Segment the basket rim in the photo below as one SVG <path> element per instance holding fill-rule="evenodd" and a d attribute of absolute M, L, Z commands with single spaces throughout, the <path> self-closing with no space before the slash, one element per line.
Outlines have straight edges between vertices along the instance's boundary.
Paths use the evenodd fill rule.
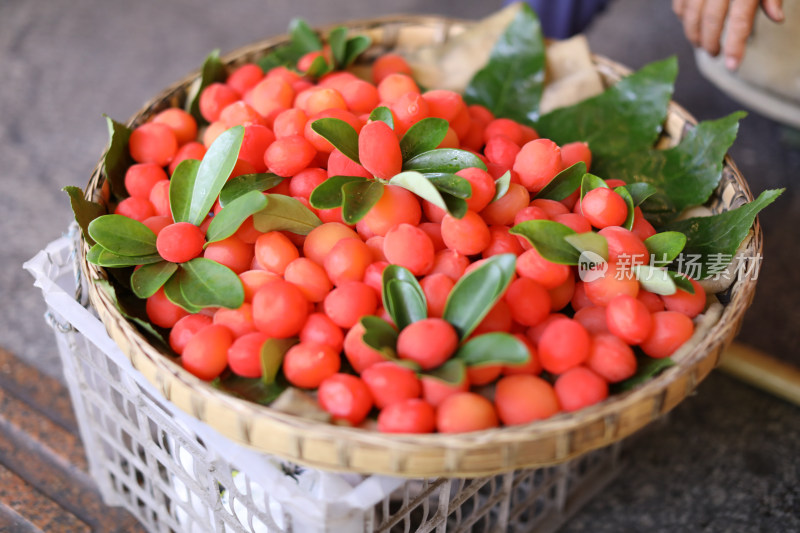
<path fill-rule="evenodd" d="M 503 472 L 525 467 L 537 467 L 561 463 L 585 452 L 613 443 L 636 431 L 671 409 L 692 392 L 718 363 L 721 351 L 732 340 L 755 293 L 755 279 L 738 280 L 734 285 L 735 295 L 708 333 L 679 363 L 630 391 L 615 394 L 602 402 L 573 413 L 559 413 L 548 419 L 527 424 L 454 435 L 441 434 L 409 435 L 387 434 L 368 429 L 340 426 L 309 420 L 235 397 L 215 388 L 186 371 L 175 360 L 154 348 L 140 332 L 117 311 L 110 297 L 93 282 L 106 277 L 105 270 L 86 261 L 87 244 L 81 247 L 81 268 L 89 283 L 90 299 L 109 333 L 133 364 L 168 400 L 238 443 L 303 464 L 328 470 L 386 474 L 405 477 L 447 476 L 472 477 Z M 406 24 L 441 23 L 444 19 L 435 16 L 398 15 L 345 22 L 347 26 L 379 26 L 390 23 Z M 199 75 L 199 70 L 170 86 L 135 113 L 128 122 L 130 126 L 153 111 L 158 104 Z M 228 64 L 255 50 L 280 44 L 287 36 L 281 35 L 240 48 L 224 55 L 221 60 Z M 593 53 L 592 58 L 597 69 L 618 78 L 631 72 L 628 68 L 605 57 Z M 369 464 L 369 469 L 354 457 L 353 444 L 370 453 L 383 449 L 390 457 L 386 464 Z M 749 187 L 731 158 L 726 155 L 724 164 L 748 202 L 754 200 Z M 279 447 L 256 438 L 265 434 L 262 424 L 288 438 L 289 443 Z M 441 464 L 407 467 L 414 455 L 434 451 Z M 763 236 L 758 219 L 755 220 L 748 249 L 761 254 Z M 525 456 L 519 448 L 536 442 L 547 443 L 551 450 L 543 455 Z M 668 115 L 675 114 L 692 126 L 697 123 L 693 116 L 674 101 L 670 101 Z M 91 197 L 92 184 L 103 178 L 101 158 L 90 179 L 85 193 Z M 327 442 L 330 450 L 309 455 L 309 442 Z M 212 413 L 226 412 L 234 421 L 210 420 Z M 626 425 L 621 422 L 631 412 L 634 420 Z M 498 455 L 494 460 L 486 460 L 483 453 Z M 478 458 L 470 465 L 465 465 L 465 457 Z M 463 22 L 447 18 L 446 24 Z"/>

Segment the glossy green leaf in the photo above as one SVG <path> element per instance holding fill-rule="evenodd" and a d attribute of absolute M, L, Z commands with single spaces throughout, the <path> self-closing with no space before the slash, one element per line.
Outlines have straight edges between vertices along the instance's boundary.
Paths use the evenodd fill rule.
<path fill-rule="evenodd" d="M 663 358 L 655 358 L 643 356 L 638 358 L 637 371 L 633 376 L 621 382 L 612 385 L 612 390 L 616 392 L 621 392 L 629 390 L 656 377 L 665 370 L 677 364 L 669 357 Z"/>
<path fill-rule="evenodd" d="M 511 334 L 500 332 L 493 332 L 476 336 L 464 343 L 457 351 L 454 357 L 463 361 L 467 367 L 495 364 L 521 365 L 530 361 L 530 351 L 524 343 Z"/>
<path fill-rule="evenodd" d="M 165 295 L 169 301 L 190 313 L 194 314 L 200 312 L 203 308 L 193 304 L 186 299 L 181 289 L 181 280 L 187 275 L 185 270 L 179 268 L 177 272 L 173 274 L 163 286 Z"/>
<path fill-rule="evenodd" d="M 222 377 L 218 377 L 211 381 L 211 386 L 215 388 L 223 391 L 235 397 L 258 404 L 267 406 L 273 402 L 288 388 L 288 384 L 285 380 L 281 379 L 276 380 L 269 384 L 265 384 L 261 378 L 247 378 L 235 375 L 231 372 L 226 372 Z"/>
<path fill-rule="evenodd" d="M 184 273 L 180 278 L 180 290 L 186 300 L 191 304 L 198 307 L 223 307 L 237 310 L 244 302 L 244 290 L 241 280 L 231 269 L 215 261 L 201 257 L 198 257 L 180 265 Z"/>
<path fill-rule="evenodd" d="M 486 165 L 474 154 L 465 150 L 449 148 L 443 148 L 441 149 L 436 149 L 421 153 L 404 162 L 403 167 L 403 171 L 416 171 L 424 174 L 431 173 L 448 173 L 453 174 L 465 168 L 475 167 L 486 171 Z"/>
<path fill-rule="evenodd" d="M 459 204 L 454 200 L 461 200 L 454 197 L 450 206 L 434 183 L 419 172 L 411 171 L 406 171 L 396 175 L 389 180 L 389 184 L 398 186 L 406 189 L 423 199 L 450 213 L 458 218 L 463 217 L 463 213 L 458 213 Z M 456 208 L 456 212 L 450 212 L 451 205 Z M 467 205 L 462 201 L 464 207 Z"/>
<path fill-rule="evenodd" d="M 696 217 L 670 223 L 661 229 L 665 231 L 676 231 L 685 235 L 687 240 L 683 252 L 683 256 L 693 256 L 697 257 L 701 266 L 699 276 L 691 275 L 697 279 L 702 279 L 709 276 L 708 264 L 715 264 L 714 259 L 720 254 L 732 256 L 751 228 L 758 212 L 773 202 L 785 189 L 773 189 L 762 192 L 757 199 L 738 208 L 707 217 Z"/>
<path fill-rule="evenodd" d="M 143 299 L 148 298 L 157 292 L 169 279 L 176 272 L 178 268 L 177 264 L 165 261 L 145 265 L 134 271 L 131 277 L 131 288 L 136 296 Z"/>
<path fill-rule="evenodd" d="M 88 224 L 88 230 L 91 237 L 95 242 L 114 254 L 124 256 L 143 256 L 157 253 L 155 233 L 142 223 L 122 215 L 111 214 L 98 217 Z"/>
<path fill-rule="evenodd" d="M 169 191 L 170 211 L 175 222 L 189 222 L 192 196 L 198 171 L 201 161 L 193 159 L 185 159 L 178 164 L 174 171 L 170 180 Z"/>
<path fill-rule="evenodd" d="M 261 192 L 256 190 L 252 190 L 230 202 L 212 218 L 206 233 L 206 246 L 211 243 L 226 239 L 235 233 L 246 219 L 252 215 L 259 212 L 267 206 L 267 197 Z"/>
<path fill-rule="evenodd" d="M 339 26 L 331 30 L 328 36 L 327 41 L 330 48 L 335 68 L 343 68 L 346 60 L 347 36 L 347 27 Z"/>
<path fill-rule="evenodd" d="M 467 377 L 466 370 L 466 366 L 461 359 L 451 358 L 440 366 L 423 374 L 422 378 L 433 378 L 444 383 L 455 386 L 463 384 Z"/>
<path fill-rule="evenodd" d="M 265 192 L 281 183 L 284 178 L 271 173 L 256 173 L 242 175 L 229 179 L 222 188 L 219 198 L 220 204 L 223 209 L 229 203 L 241 196 L 251 191 Z"/>
<path fill-rule="evenodd" d="M 590 173 L 585 173 L 582 178 L 580 188 L 580 197 L 581 199 L 590 191 L 597 188 L 609 188 L 605 181 L 601 178 L 597 176 Z"/>
<path fill-rule="evenodd" d="M 398 333 L 396 329 L 390 324 L 381 318 L 374 316 L 365 316 L 361 318 L 360 322 L 365 331 L 362 337 L 363 342 L 370 347 L 384 354 L 388 359 L 392 359 L 396 358 L 396 348 Z"/>
<path fill-rule="evenodd" d="M 694 294 L 695 290 L 694 286 L 689 279 L 682 274 L 677 272 L 668 270 L 667 273 L 672 279 L 678 289 L 689 293 L 690 294 Z"/>
<path fill-rule="evenodd" d="M 342 188 L 347 183 L 366 182 L 368 178 L 353 176 L 332 176 L 316 187 L 311 193 L 309 198 L 309 202 L 311 206 L 317 209 L 333 209 L 342 206 L 344 199 Z"/>
<path fill-rule="evenodd" d="M 354 128 L 348 123 L 343 120 L 335 118 L 322 118 L 314 121 L 311 126 L 313 130 L 327 140 L 344 155 L 353 161 L 360 164 L 358 153 L 358 134 Z"/>
<path fill-rule="evenodd" d="M 345 68 L 352 64 L 361 54 L 369 48 L 372 42 L 368 36 L 364 35 L 358 35 L 347 40 L 346 47 L 345 58 L 344 62 L 339 68 Z"/>
<path fill-rule="evenodd" d="M 237 161 L 244 134 L 244 126 L 235 126 L 220 134 L 209 147 L 198 168 L 192 191 L 187 222 L 200 226 L 216 201 L 223 187 L 227 181 Z"/>
<path fill-rule="evenodd" d="M 516 225 L 509 230 L 511 234 L 520 235 L 526 238 L 544 258 L 552 262 L 567 265 L 577 265 L 580 253 L 572 245 L 565 240 L 567 236 L 577 234 L 574 230 L 560 223 L 548 220 L 528 220 Z"/>
<path fill-rule="evenodd" d="M 481 104 L 493 112 L 495 116 L 510 118 L 529 125 L 538 117 L 539 106 L 545 78 L 545 46 L 539 19 L 531 8 L 523 3 L 518 13 L 495 44 L 488 63 L 476 73 L 465 90 L 465 101 L 470 104 Z"/>
<path fill-rule="evenodd" d="M 448 194 L 457 198 L 466 199 L 470 198 L 472 194 L 472 187 L 469 181 L 462 177 L 454 174 L 429 174 L 424 176 L 442 193 Z"/>
<path fill-rule="evenodd" d="M 633 265 L 633 271 L 642 288 L 657 295 L 670 295 L 675 293 L 677 288 L 673 279 L 666 270 L 659 268 L 652 267 L 648 265 Z"/>
<path fill-rule="evenodd" d="M 622 197 L 626 204 L 627 208 L 627 213 L 626 218 L 622 225 L 625 229 L 630 230 L 632 229 L 635 215 L 633 198 L 627 188 L 623 186 L 618 186 L 613 189 L 618 195 Z"/>
<path fill-rule="evenodd" d="M 299 339 L 295 337 L 289 338 L 268 338 L 262 345 L 260 352 L 260 359 L 262 372 L 261 381 L 266 385 L 270 385 L 274 383 L 283 362 L 286 352 L 293 346 L 299 342 Z"/>
<path fill-rule="evenodd" d="M 344 184 L 341 188 L 341 192 L 343 197 L 342 210 L 342 219 L 347 224 L 354 224 L 361 220 L 380 199 L 384 191 L 384 184 L 375 180 L 366 180 L 364 181 L 355 181 Z"/>
<path fill-rule="evenodd" d="M 154 346 L 162 348 L 167 353 L 171 351 L 167 338 L 164 333 L 164 331 L 150 323 L 146 313 L 146 309 L 144 301 L 137 298 L 127 291 L 122 291 L 118 294 L 117 290 L 113 284 L 107 280 L 103 279 L 99 279 L 92 282 L 105 292 L 121 315 L 134 324 L 147 338 Z"/>
<path fill-rule="evenodd" d="M 369 118 L 370 121 L 381 121 L 387 124 L 390 128 L 394 129 L 394 119 L 393 115 L 391 111 L 388 107 L 382 106 L 377 107 L 370 113 Z"/>
<path fill-rule="evenodd" d="M 657 189 L 640 205 L 654 223 L 660 224 L 672 219 L 687 207 L 703 204 L 708 200 L 718 184 L 721 176 L 724 157 L 737 135 L 739 121 L 746 115 L 742 111 L 717 120 L 702 122 L 686 132 L 678 145 L 666 150 L 655 150 L 623 151 L 615 157 L 598 161 L 593 167 L 598 173 L 619 178 L 631 183 L 635 182 L 648 183 Z"/>
<path fill-rule="evenodd" d="M 83 191 L 78 187 L 74 186 L 67 186 L 62 189 L 69 195 L 72 210 L 75 219 L 82 231 L 83 237 L 89 245 L 93 245 L 95 241 L 90 236 L 88 230 L 89 224 L 95 219 L 107 213 L 106 210 L 102 205 L 85 199 L 83 195 Z"/>
<path fill-rule="evenodd" d="M 129 140 L 132 130 L 125 125 L 117 122 L 105 115 L 109 134 L 108 146 L 103 161 L 103 166 L 111 191 L 116 198 L 121 199 L 129 196 L 125 187 L 124 180 L 127 170 L 134 162 L 129 153 L 128 146 Z"/>
<path fill-rule="evenodd" d="M 200 112 L 199 104 L 200 96 L 205 88 L 216 82 L 221 82 L 225 81 L 226 75 L 226 69 L 219 56 L 219 50 L 215 48 L 206 58 L 202 66 L 199 79 L 191 86 L 186 99 L 186 109 L 195 119 L 201 125 L 207 123 L 207 121 Z"/>
<path fill-rule="evenodd" d="M 674 56 L 664 60 L 651 63 L 623 79 L 600 94 L 571 106 L 556 109 L 540 117 L 536 124 L 536 129 L 540 136 L 551 139 L 559 145 L 577 141 L 587 142 L 591 150 L 593 159 L 592 170 L 602 176 L 623 177 L 600 171 L 604 162 L 626 153 L 650 149 L 662 130 L 677 73 L 677 61 Z"/>
<path fill-rule="evenodd" d="M 299 18 L 295 18 L 290 21 L 289 30 L 291 41 L 301 52 L 301 56 L 309 52 L 323 49 L 322 42 L 317 33 L 303 20 Z"/>
<path fill-rule="evenodd" d="M 503 197 L 508 191 L 510 187 L 510 181 L 511 175 L 510 171 L 511 170 L 507 171 L 496 180 L 495 181 L 495 193 L 491 201 L 492 202 L 496 201 Z"/>
<path fill-rule="evenodd" d="M 447 121 L 441 118 L 432 117 L 428 117 L 419 121 L 410 127 L 403 136 L 400 142 L 400 146 L 402 155 L 402 160 L 406 161 L 420 154 L 436 149 L 444 139 L 449 129 L 449 125 Z"/>
<path fill-rule="evenodd" d="M 583 161 L 579 161 L 558 173 L 550 182 L 536 194 L 535 198 L 549 199 L 559 201 L 568 197 L 581 186 L 583 178 L 587 173 L 586 165 Z"/>
<path fill-rule="evenodd" d="M 454 326 L 461 340 L 466 339 L 483 319 L 502 296 L 509 284 L 515 268 L 515 256 L 511 254 L 501 254 L 489 258 L 479 267 L 459 279 L 448 296 L 442 318 Z"/>
<path fill-rule="evenodd" d="M 657 267 L 665 266 L 673 262 L 684 248 L 687 240 L 685 234 L 674 231 L 666 231 L 651 236 L 644 241 L 649 253 L 653 265 Z"/>
<path fill-rule="evenodd" d="M 565 235 L 564 240 L 579 252 L 591 252 L 601 257 L 607 262 L 609 258 L 608 247 L 608 243 L 604 236 L 598 233 L 590 231 L 591 232 L 569 234 Z"/>
<path fill-rule="evenodd" d="M 110 268 L 116 268 L 134 266 L 155 263 L 163 260 L 160 255 L 156 253 L 139 256 L 120 255 L 106 249 L 99 244 L 95 244 L 89 251 L 86 257 L 88 262 L 100 266 Z"/>
<path fill-rule="evenodd" d="M 420 320 L 427 318 L 427 309 L 425 299 L 420 299 L 418 293 L 413 285 L 407 281 L 397 279 L 393 279 L 386 282 L 384 289 L 387 298 L 384 302 L 387 311 L 396 325 L 401 330 L 407 326 Z"/>
<path fill-rule="evenodd" d="M 276 194 L 269 194 L 267 206 L 253 216 L 254 228 L 263 233 L 271 231 L 287 231 L 305 236 L 313 229 L 323 222 L 309 209 L 298 200 L 288 196 Z"/>
<path fill-rule="evenodd" d="M 460 219 L 464 217 L 468 210 L 468 205 L 464 199 L 445 193 L 441 193 L 442 199 L 446 206 L 446 211 L 455 218 Z"/>
<path fill-rule="evenodd" d="M 652 184 L 643 182 L 627 183 L 625 187 L 631 196 L 633 201 L 634 206 L 639 206 L 649 197 L 657 193 L 657 189 Z"/>
<path fill-rule="evenodd" d="M 332 71 L 333 67 L 323 56 L 319 56 L 314 58 L 311 64 L 305 72 L 304 75 L 310 78 L 319 78 Z"/>

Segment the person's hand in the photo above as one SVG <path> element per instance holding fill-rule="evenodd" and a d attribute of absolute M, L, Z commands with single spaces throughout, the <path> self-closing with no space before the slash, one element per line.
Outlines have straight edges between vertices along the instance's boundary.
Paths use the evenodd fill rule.
<path fill-rule="evenodd" d="M 673 0 L 673 10 L 682 21 L 686 37 L 693 45 L 702 47 L 710 54 L 715 56 L 722 52 L 725 57 L 725 65 L 730 70 L 737 69 L 744 55 L 746 42 L 752 30 L 755 16 L 760 3 L 769 18 L 776 22 L 781 22 L 784 17 L 782 8 L 783 0 Z M 727 15 L 728 20 L 726 37 L 721 49 L 720 39 Z"/>

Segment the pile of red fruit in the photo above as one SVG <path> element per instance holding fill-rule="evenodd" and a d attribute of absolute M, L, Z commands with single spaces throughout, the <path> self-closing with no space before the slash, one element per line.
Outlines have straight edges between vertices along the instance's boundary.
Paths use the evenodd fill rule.
<path fill-rule="evenodd" d="M 633 264 L 650 262 L 644 240 L 656 233 L 637 206 L 631 230 L 622 227 L 629 215 L 627 202 L 611 188 L 593 188 L 581 200 L 578 190 L 562 201 L 533 198 L 559 172 L 582 160 L 589 169 L 592 156 L 586 143 L 557 144 L 513 120 L 495 117 L 481 105 L 466 105 L 460 93 L 444 90 L 421 91 L 402 57 L 389 54 L 374 61 L 371 84 L 346 71 L 327 74 L 316 81 L 281 66 L 265 73 L 255 64 L 240 66 L 224 82 L 206 86 L 199 99 L 201 114 L 210 124 L 201 131 L 190 114 L 178 108 L 164 110 L 133 131 L 128 146 L 135 163 L 127 172 L 124 183 L 130 196 L 119 203 L 115 212 L 142 222 L 157 235 L 158 252 L 165 260 L 180 264 L 202 255 L 230 268 L 241 278 L 246 301 L 239 309 L 211 308 L 192 315 L 168 299 L 162 288 L 147 300 L 147 314 L 154 325 L 170 329 L 169 342 L 188 371 L 207 381 L 229 371 L 245 378 L 261 377 L 261 348 L 268 339 L 296 339 L 284 356 L 280 370 L 290 385 L 315 392 L 318 403 L 336 419 L 359 425 L 376 409 L 378 430 L 389 432 L 462 432 L 525 423 L 597 403 L 608 396 L 609 384 L 628 380 L 638 370 L 634 347 L 653 358 L 667 357 L 693 334 L 693 318 L 705 308 L 705 294 L 696 281 L 694 294 L 682 290 L 665 297 L 644 290 L 630 271 Z M 206 245 L 204 234 L 220 203 L 201 226 L 173 221 L 169 200 L 169 174 L 185 159 L 201 159 L 212 142 L 225 130 L 244 125 L 243 141 L 232 176 L 269 172 L 286 179 L 267 191 L 296 198 L 323 221 L 305 236 L 285 231 L 259 232 L 249 218 L 232 236 Z M 427 117 L 444 118 L 450 125 L 440 147 L 465 149 L 477 155 L 487 168 L 466 168 L 455 173 L 471 184 L 466 213 L 459 219 L 402 187 L 385 183 L 380 199 L 356 225 L 343 223 L 341 208 L 315 209 L 308 200 L 314 190 L 331 176 L 352 176 L 386 181 L 402 171 L 401 137 L 410 127 Z M 455 328 L 442 317 L 450 292 L 463 276 L 497 254 L 515 254 L 515 273 L 507 288 L 469 337 L 494 332 L 511 333 L 529 352 L 526 364 L 476 364 L 453 382 L 432 375 L 451 358 L 461 342 Z M 584 283 L 575 267 L 548 261 L 523 237 L 508 230 L 528 220 L 554 220 L 580 233 L 598 231 L 608 243 L 608 275 Z M 364 341 L 363 317 L 373 315 L 392 322 L 382 300 L 382 273 L 390 263 L 405 268 L 418 280 L 427 304 L 427 318 L 413 322 L 398 333 L 395 355 L 373 348 Z M 311 128 L 321 118 L 341 119 L 358 132 L 358 164 Z M 390 109 L 393 126 L 369 116 L 380 106 Z M 510 172 L 510 184 L 500 196 L 497 180 Z M 301 58 L 297 69 L 303 71 L 321 52 Z M 607 179 L 609 187 L 624 184 Z"/>

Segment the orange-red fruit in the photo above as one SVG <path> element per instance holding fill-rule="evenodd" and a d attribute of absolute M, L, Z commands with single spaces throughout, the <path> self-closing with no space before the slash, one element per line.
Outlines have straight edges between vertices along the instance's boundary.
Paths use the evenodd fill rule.
<path fill-rule="evenodd" d="M 298 387 L 310 389 L 317 388 L 326 379 L 334 375 L 340 368 L 341 360 L 338 352 L 328 345 L 314 342 L 300 342 L 289 349 L 285 354 L 282 366 L 283 373 L 290 383 Z"/>
<path fill-rule="evenodd" d="M 641 343 L 649 336 L 653 324 L 651 314 L 646 305 L 636 298 L 625 294 L 621 294 L 611 299 L 606 308 L 606 320 L 609 331 L 629 344 L 635 345 Z"/>
<path fill-rule="evenodd" d="M 296 286 L 286 281 L 278 279 L 267 283 L 258 290 L 254 296 L 252 304 L 253 310 L 253 319 L 257 328 L 271 337 L 284 338 L 296 335 L 300 332 L 308 316 L 308 301 Z"/>
<path fill-rule="evenodd" d="M 590 336 L 584 327 L 578 322 L 572 319 L 565 318 L 552 321 L 547 325 L 542 333 L 538 343 L 539 356 L 543 368 L 551 373 L 560 374 L 583 363 L 588 358 L 590 349 Z"/>
<path fill-rule="evenodd" d="M 169 342 L 170 346 L 176 353 L 180 355 L 188 342 L 198 331 L 212 324 L 212 318 L 206 315 L 200 314 L 187 314 L 175 323 L 170 331 L 169 338 Z"/>
<path fill-rule="evenodd" d="M 205 237 L 199 227 L 187 222 L 178 222 L 164 227 L 159 233 L 156 242 L 156 246 L 159 254 L 164 260 L 175 263 L 182 263 L 190 260 L 202 254 Z"/>
<path fill-rule="evenodd" d="M 587 170 L 591 168 L 592 155 L 587 143 L 583 142 L 574 142 L 561 145 L 561 155 L 563 167 L 566 168 L 582 160 L 586 165 Z"/>
<path fill-rule="evenodd" d="M 649 336 L 640 346 L 647 355 L 656 358 L 663 358 L 669 356 L 693 335 L 694 325 L 691 319 L 683 313 L 668 310 L 653 313 L 653 328 Z"/>
<path fill-rule="evenodd" d="M 518 173 L 521 184 L 534 194 L 542 189 L 557 174 L 561 171 L 562 165 L 560 148 L 552 140 L 541 138 L 529 142 L 524 145 L 516 157 L 513 168 Z"/>
<path fill-rule="evenodd" d="M 404 223 L 418 225 L 422 215 L 422 209 L 419 201 L 413 193 L 404 188 L 393 185 L 386 185 L 380 199 L 371 209 L 361 221 L 374 235 L 385 236 L 388 231 L 397 225 Z"/>
<path fill-rule="evenodd" d="M 521 184 L 512 182 L 506 194 L 497 200 L 491 203 L 479 213 L 488 225 L 512 225 L 515 219 L 516 213 L 528 206 L 530 200 L 530 196 L 527 190 Z"/>
<path fill-rule="evenodd" d="M 604 187 L 600 187 L 587 192 L 579 202 L 580 211 L 594 227 L 603 228 L 610 226 L 617 226 L 623 224 L 626 220 L 628 208 L 626 202 L 620 195 L 609 188 Z"/>
<path fill-rule="evenodd" d="M 238 274 L 250 269 L 254 255 L 254 248 L 252 244 L 246 243 L 234 235 L 223 240 L 210 243 L 206 246 L 202 256 L 215 261 L 226 266 Z"/>
<path fill-rule="evenodd" d="M 362 166 L 374 175 L 379 178 L 388 180 L 402 170 L 402 156 L 398 139 L 394 131 L 385 123 L 381 121 L 367 123 L 361 130 L 358 137 L 359 160 Z"/>
<path fill-rule="evenodd" d="M 129 167 L 126 172 L 124 180 L 126 189 L 131 196 L 149 199 L 153 187 L 157 182 L 168 179 L 166 172 L 159 165 L 152 163 L 146 163 L 142 164 L 135 164 Z"/>
<path fill-rule="evenodd" d="M 557 378 L 554 386 L 560 405 L 564 411 L 571 412 L 600 402 L 608 397 L 608 386 L 605 380 L 589 368 L 582 366 L 578 366 L 567 371 Z"/>
<path fill-rule="evenodd" d="M 483 251 L 489 244 L 491 240 L 491 234 L 485 221 L 477 213 L 468 210 L 466 214 L 460 220 L 447 213 L 442 220 L 442 237 L 445 244 L 448 248 L 464 255 L 474 255 Z"/>
<path fill-rule="evenodd" d="M 167 328 L 171 328 L 182 318 L 190 314 L 185 310 L 172 302 L 166 297 L 163 287 L 146 300 L 146 313 L 151 322 L 158 327 Z"/>
<path fill-rule="evenodd" d="M 388 262 L 404 267 L 416 276 L 421 276 L 427 273 L 432 268 L 434 260 L 434 246 L 429 236 L 419 227 L 406 223 L 402 223 L 388 231 L 385 235 L 383 246 L 384 254 Z"/>
<path fill-rule="evenodd" d="M 436 368 L 445 362 L 455 351 L 458 346 L 459 338 L 453 326 L 441 318 L 427 318 L 413 323 L 407 326 L 400 332 L 397 342 L 397 352 L 399 358 L 415 361 L 425 370 Z"/>
<path fill-rule="evenodd" d="M 316 227 L 307 235 L 303 244 L 303 255 L 320 265 L 323 265 L 325 258 L 333 247 L 342 239 L 353 238 L 358 238 L 358 234 L 350 228 L 339 222 L 328 222 Z"/>
<path fill-rule="evenodd" d="M 223 109 L 229 105 L 239 100 L 240 96 L 238 92 L 230 87 L 222 83 L 213 83 L 204 89 L 200 95 L 199 106 L 201 115 L 209 122 L 214 122 L 218 120 Z"/>
<path fill-rule="evenodd" d="M 343 347 L 348 361 L 358 374 L 363 373 L 366 369 L 375 364 L 387 360 L 386 356 L 382 353 L 365 344 L 362 338 L 365 331 L 359 320 L 345 335 Z"/>
<path fill-rule="evenodd" d="M 121 201 L 117 206 L 115 210 L 115 213 L 141 222 L 157 214 L 152 203 L 146 198 L 135 197 L 131 196 Z"/>
<path fill-rule="evenodd" d="M 637 366 L 636 358 L 631 347 L 618 337 L 609 333 L 601 333 L 593 336 L 589 357 L 585 364 L 611 384 L 627 379 L 635 374 Z"/>
<path fill-rule="evenodd" d="M 309 165 L 317 154 L 316 149 L 303 137 L 298 135 L 296 136 L 289 136 L 277 139 L 269 145 L 264 155 L 264 160 L 269 171 L 283 177 L 289 177 L 298 173 Z"/>
<path fill-rule="evenodd" d="M 666 310 L 680 312 L 691 318 L 693 318 L 702 312 L 705 307 L 706 301 L 706 295 L 702 286 L 694 279 L 688 278 L 694 289 L 694 295 L 679 288 L 674 294 L 660 296 L 663 302 Z"/>
<path fill-rule="evenodd" d="M 162 123 L 170 127 L 174 133 L 179 146 L 197 139 L 197 124 L 193 116 L 181 108 L 173 107 L 164 110 L 157 114 L 152 120 L 154 123 Z"/>
<path fill-rule="evenodd" d="M 227 352 L 233 342 L 233 336 L 226 327 L 212 324 L 201 330 L 193 337 L 189 341 L 185 347 L 181 357 L 182 366 L 188 371 L 203 380 L 211 380 L 217 377 L 227 367 Z"/>
<path fill-rule="evenodd" d="M 361 373 L 362 378 L 370 390 L 376 407 L 382 409 L 392 404 L 419 397 L 422 389 L 420 381 L 415 372 L 411 369 L 391 361 L 382 361 L 370 366 Z"/>
<path fill-rule="evenodd" d="M 550 315 L 550 295 L 542 285 L 530 278 L 521 277 L 511 283 L 504 297 L 510 309 L 511 317 L 518 323 L 527 326 L 534 326 L 544 321 Z"/>
<path fill-rule="evenodd" d="M 365 283 L 358 281 L 350 281 L 342 284 L 331 291 L 325 298 L 323 304 L 325 314 L 337 325 L 344 328 L 352 328 L 363 316 L 374 314 L 378 306 L 378 298 L 374 290 Z"/>
<path fill-rule="evenodd" d="M 436 416 L 434 407 L 424 400 L 417 398 L 412 398 L 392 404 L 381 410 L 377 418 L 378 430 L 385 433 L 430 433 L 434 431 L 436 426 Z"/>
<path fill-rule="evenodd" d="M 464 392 L 454 394 L 445 399 L 437 408 L 437 430 L 442 433 L 458 433 L 483 430 L 493 428 L 498 426 L 497 414 L 492 403 L 484 397 L 472 392 Z"/>
<path fill-rule="evenodd" d="M 466 201 L 468 209 L 476 212 L 480 212 L 490 203 L 496 192 L 496 188 L 494 180 L 488 172 L 478 168 L 472 167 L 460 170 L 455 174 L 469 181 L 472 190 L 471 195 Z"/>
<path fill-rule="evenodd" d="M 255 242 L 255 249 L 254 247 L 255 258 L 261 268 L 278 275 L 283 275 L 287 267 L 287 265 L 299 257 L 299 251 L 289 239 L 283 233 L 276 231 L 270 231 L 259 236 Z"/>
<path fill-rule="evenodd" d="M 411 75 L 411 69 L 404 57 L 398 54 L 388 53 L 380 56 L 375 60 L 372 66 L 372 78 L 375 84 L 379 84 L 384 78 L 391 74 L 396 73 Z"/>
<path fill-rule="evenodd" d="M 299 335 L 300 342 L 314 342 L 324 344 L 330 346 L 339 354 L 342 350 L 344 339 L 344 334 L 341 328 L 332 322 L 329 317 L 323 313 L 316 312 L 309 315 Z"/>
<path fill-rule="evenodd" d="M 361 423 L 366 417 L 373 405 L 372 397 L 365 383 L 358 377 L 348 374 L 338 373 L 324 380 L 320 385 L 318 391 L 318 400 L 323 409 L 330 413 L 335 420 L 344 420 L 355 426 Z"/>
<path fill-rule="evenodd" d="M 504 377 L 497 382 L 494 402 L 500 419 L 504 425 L 517 425 L 547 418 L 560 411 L 560 406 L 553 386 L 543 379 L 533 375 L 519 374 Z"/>
<path fill-rule="evenodd" d="M 234 341 L 227 351 L 227 359 L 228 365 L 234 373 L 240 376 L 251 378 L 256 378 L 261 377 L 262 373 L 261 356 L 261 350 L 263 345 L 269 337 L 265 334 L 261 332 L 252 332 L 238 337 Z"/>

